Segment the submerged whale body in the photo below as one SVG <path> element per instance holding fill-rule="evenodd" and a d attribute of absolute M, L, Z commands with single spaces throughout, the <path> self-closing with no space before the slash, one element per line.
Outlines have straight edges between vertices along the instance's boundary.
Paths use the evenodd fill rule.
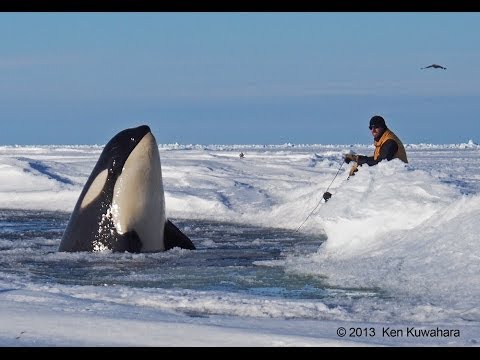
<path fill-rule="evenodd" d="M 117 252 L 160 252 L 176 247 L 188 249 L 196 249 L 191 240 L 166 218 L 164 193 L 160 159 L 157 142 L 147 125 L 124 130 L 113 137 L 105 146 L 79 197 L 61 241 L 58 250 L 71 252 L 80 251 L 98 251 L 109 250 Z"/>

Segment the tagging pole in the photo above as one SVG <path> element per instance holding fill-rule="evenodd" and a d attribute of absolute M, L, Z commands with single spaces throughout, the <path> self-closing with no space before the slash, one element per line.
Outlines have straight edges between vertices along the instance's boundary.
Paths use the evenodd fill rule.
<path fill-rule="evenodd" d="M 322 197 L 315 207 L 309 214 L 296 230 L 295 232 L 298 232 L 299 230 L 305 223 L 308 219 L 318 207 L 321 203 L 321 199 L 325 199 L 325 203 L 331 196 L 331 195 L 328 191 L 330 187 L 333 183 L 335 179 L 338 175 L 345 162 L 345 159 L 341 164 L 338 170 L 329 186 L 327 188 L 325 192 L 323 197 Z M 327 197 L 324 196 L 328 193 L 329 196 Z"/>

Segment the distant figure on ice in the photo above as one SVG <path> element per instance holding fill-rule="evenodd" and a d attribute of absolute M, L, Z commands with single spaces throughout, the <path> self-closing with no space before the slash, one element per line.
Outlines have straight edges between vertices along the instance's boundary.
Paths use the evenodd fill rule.
<path fill-rule="evenodd" d="M 239 155 L 240 158 L 243 158 L 244 157 L 244 153 L 242 151 Z"/>
<path fill-rule="evenodd" d="M 351 161 L 355 162 L 350 171 L 349 176 L 353 176 L 356 171 L 358 171 L 358 166 L 365 164 L 372 166 L 377 164 L 381 161 L 385 159 L 389 161 L 395 158 L 398 158 L 404 162 L 408 163 L 406 152 L 404 146 L 400 140 L 386 125 L 384 118 L 378 115 L 375 115 L 370 119 L 369 128 L 370 129 L 374 140 L 375 150 L 373 156 L 369 156 L 349 154 L 344 155 L 344 159 L 347 164 Z"/>
<path fill-rule="evenodd" d="M 426 69 L 430 68 L 441 69 L 447 70 L 445 69 L 447 68 L 440 65 L 434 64 L 427 66 L 420 69 Z"/>

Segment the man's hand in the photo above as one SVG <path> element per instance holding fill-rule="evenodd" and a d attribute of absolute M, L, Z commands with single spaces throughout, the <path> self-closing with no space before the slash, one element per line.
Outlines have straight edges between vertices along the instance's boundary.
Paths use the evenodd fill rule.
<path fill-rule="evenodd" d="M 350 170 L 349 174 L 349 178 L 351 176 L 353 176 L 356 174 L 354 173 L 358 171 L 358 163 L 357 163 L 355 164 L 354 164 Z"/>
<path fill-rule="evenodd" d="M 351 161 L 358 162 L 358 155 L 351 154 L 349 153 L 350 154 L 346 154 L 345 153 L 344 160 L 348 165 Z"/>

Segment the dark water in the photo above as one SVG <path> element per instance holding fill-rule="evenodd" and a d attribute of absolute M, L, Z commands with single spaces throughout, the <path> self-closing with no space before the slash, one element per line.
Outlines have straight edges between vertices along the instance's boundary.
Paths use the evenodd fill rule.
<path fill-rule="evenodd" d="M 257 261 L 282 259 L 288 254 L 310 254 L 316 251 L 325 239 L 321 237 L 315 238 L 290 230 L 264 228 L 228 223 L 170 219 L 189 236 L 197 247 L 194 251 L 175 249 L 166 252 L 151 254 L 109 253 L 58 253 L 57 249 L 70 214 L 57 212 L 10 210 L 0 210 L 0 277 L 10 276 L 22 283 L 77 285 L 120 285 L 138 288 L 169 288 L 209 291 L 213 290 L 264 296 L 304 299 L 317 299 L 332 296 L 332 292 L 345 292 L 349 289 L 328 289 L 320 276 L 295 275 L 284 272 L 282 267 L 258 265 Z M 370 294 L 370 289 L 357 289 L 355 297 Z"/>

